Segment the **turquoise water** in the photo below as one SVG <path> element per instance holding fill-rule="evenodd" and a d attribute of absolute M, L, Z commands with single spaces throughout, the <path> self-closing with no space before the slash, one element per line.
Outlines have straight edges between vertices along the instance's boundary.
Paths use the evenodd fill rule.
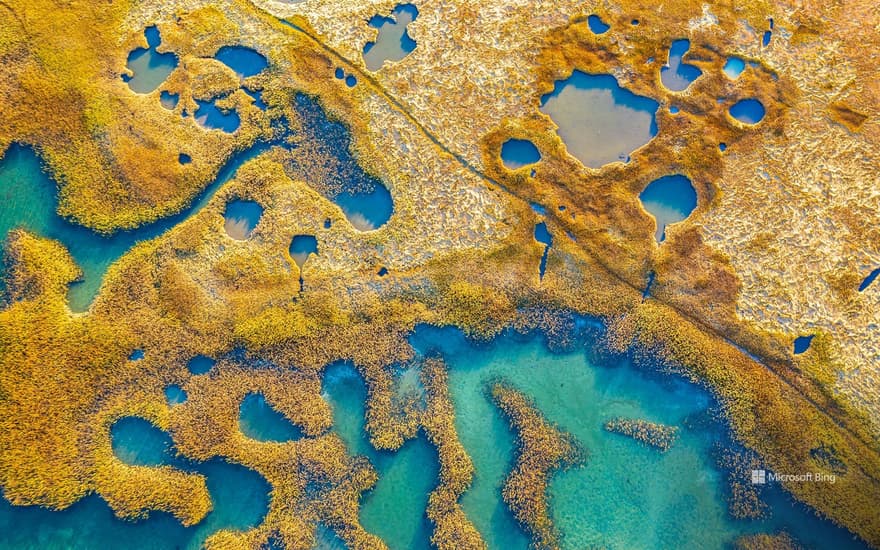
<path fill-rule="evenodd" d="M 216 59 L 229 67 L 241 78 L 246 78 L 257 75 L 268 67 L 268 61 L 266 57 L 253 49 L 242 46 L 224 46 L 219 49 L 215 55 Z"/>
<path fill-rule="evenodd" d="M 173 384 L 166 386 L 164 392 L 168 405 L 171 406 L 186 402 L 188 396 L 185 390 L 180 386 L 176 384 Z"/>
<path fill-rule="evenodd" d="M 262 217 L 263 209 L 261 205 L 256 202 L 247 200 L 233 200 L 227 204 L 224 214 L 225 221 L 224 228 L 228 235 L 234 239 L 239 240 L 245 240 L 250 236 Z"/>
<path fill-rule="evenodd" d="M 704 389 L 674 377 L 657 375 L 656 371 L 637 368 L 624 359 L 603 361 L 600 366 L 582 347 L 577 351 L 552 354 L 540 339 L 506 335 L 490 344 L 472 345 L 456 329 L 420 327 L 411 340 L 421 354 L 441 353 L 450 365 L 450 388 L 456 411 L 457 433 L 473 459 L 476 470 L 473 486 L 461 499 L 465 510 L 491 548 L 526 549 L 528 540 L 501 502 L 500 489 L 514 458 L 514 439 L 501 415 L 484 393 L 487 383 L 500 377 L 530 396 L 546 417 L 576 437 L 590 452 L 585 466 L 553 475 L 549 488 L 552 516 L 562 536 L 562 548 L 721 548 L 731 544 L 738 535 L 786 530 L 806 546 L 816 548 L 862 548 L 849 533 L 815 517 L 811 511 L 792 500 L 776 486 L 767 486 L 763 493 L 772 513 L 768 520 L 733 520 L 726 511 L 724 474 L 712 459 L 713 445 L 730 443 L 726 429 L 710 419 L 714 401 Z M 643 419 L 679 427 L 680 439 L 664 454 L 628 438 L 603 430 L 604 421 L 617 416 Z M 584 338 L 589 352 L 591 337 Z"/>
<path fill-rule="evenodd" d="M 606 24 L 599 16 L 595 14 L 591 14 L 588 18 L 587 22 L 590 29 L 593 33 L 598 35 L 606 32 L 610 29 L 610 25 Z"/>
<path fill-rule="evenodd" d="M 169 514 L 153 511 L 147 520 L 129 521 L 117 519 L 100 496 L 90 495 L 64 511 L 55 512 L 37 507 L 13 507 L 4 499 L 0 499 L 0 549 L 63 550 L 126 549 L 148 550 L 199 549 L 206 538 L 221 529 L 247 530 L 259 524 L 268 511 L 270 487 L 262 477 L 249 469 L 217 459 L 202 463 L 195 463 L 177 458 L 169 436 L 144 419 L 126 417 L 113 424 L 111 437 L 114 451 L 120 459 L 131 464 L 153 465 L 164 464 L 204 474 L 214 509 L 197 525 L 186 528 Z"/>
<path fill-rule="evenodd" d="M 268 145 L 260 144 L 231 157 L 221 169 L 216 179 L 187 207 L 177 214 L 135 230 L 119 232 L 109 237 L 102 236 L 84 227 L 71 223 L 57 215 L 56 183 L 42 170 L 41 164 L 31 148 L 12 145 L 0 162 L 0 198 L 5 206 L 0 211 L 0 237 L 4 240 L 11 229 L 21 227 L 42 236 L 60 241 L 68 250 L 83 272 L 83 280 L 70 286 L 68 297 L 72 311 L 85 311 L 98 291 L 104 275 L 111 264 L 139 241 L 152 239 L 199 211 L 222 185 L 231 179 L 240 165 L 268 149 Z"/>
<path fill-rule="evenodd" d="M 145 34 L 148 44 L 148 48 L 137 48 L 130 53 L 127 60 L 127 68 L 134 74 L 130 75 L 123 75 L 123 80 L 127 82 L 132 91 L 143 94 L 150 93 L 160 86 L 177 66 L 178 62 L 177 56 L 172 53 L 159 53 L 155 50 L 161 43 L 160 33 L 154 25 L 145 29 Z"/>
<path fill-rule="evenodd" d="M 622 357 L 612 357 L 593 345 L 602 325 L 577 317 L 572 322 L 574 343 L 565 351 L 551 352 L 540 338 L 506 334 L 490 343 L 472 344 L 455 328 L 418 327 L 410 341 L 420 355 L 442 354 L 450 368 L 449 379 L 458 435 L 474 461 L 475 479 L 460 501 L 464 509 L 492 549 L 527 549 L 529 541 L 501 500 L 501 487 L 514 459 L 515 437 L 485 392 L 488 382 L 501 378 L 530 396 L 543 415 L 574 436 L 590 452 L 586 465 L 553 475 L 549 485 L 551 515 L 562 536 L 562 548 L 722 548 L 730 545 L 739 535 L 786 530 L 807 548 L 865 548 L 847 532 L 817 517 L 771 483 L 761 491 L 771 513 L 765 520 L 733 520 L 726 511 L 726 473 L 717 467 L 713 458 L 718 445 L 731 445 L 727 429 L 713 420 L 715 402 L 707 391 L 672 375 L 661 375 L 648 363 L 637 367 Z M 143 419 L 126 417 L 111 426 L 114 453 L 126 463 L 148 465 L 167 464 L 206 475 L 215 510 L 199 525 L 186 529 L 167 514 L 157 513 L 135 523 L 116 519 L 99 496 L 89 496 L 61 513 L 31 507 L 15 507 L 0 501 L 0 548 L 194 548 L 220 527 L 243 529 L 259 524 L 267 510 L 269 485 L 253 471 L 218 460 L 198 464 L 176 457 L 169 436 Z M 428 495 L 438 481 L 437 453 L 421 434 L 394 453 L 373 450 L 364 432 L 364 401 L 368 390 L 351 364 L 339 363 L 325 369 L 322 393 L 333 408 L 334 428 L 352 453 L 366 456 L 380 475 L 377 485 L 362 497 L 361 520 L 365 528 L 383 538 L 392 549 L 428 548 L 431 528 L 424 512 Z M 604 429 L 604 422 L 613 417 L 637 418 L 679 427 L 679 437 L 666 454 Z M 400 394 L 416 388 L 417 369 L 400 370 Z M 329 529 L 318 530 L 321 547 L 338 548 L 338 539 Z"/>
<path fill-rule="evenodd" d="M 689 86 L 693 82 L 702 75 L 702 71 L 697 67 L 683 62 L 683 56 L 690 48 L 690 41 L 686 39 L 674 40 L 669 50 L 668 63 L 661 68 L 661 83 L 670 91 L 678 92 L 686 90 Z"/>
<path fill-rule="evenodd" d="M 661 177 L 649 183 L 639 196 L 643 206 L 655 219 L 656 225 L 655 239 L 659 242 L 665 240 L 665 232 L 667 226 L 681 221 L 687 218 L 697 206 L 697 195 L 690 180 L 682 175 L 671 175 Z"/>
<path fill-rule="evenodd" d="M 360 520 L 365 529 L 383 539 L 391 550 L 425 549 L 430 547 L 431 527 L 425 513 L 428 495 L 436 486 L 439 469 L 435 450 L 423 435 L 407 442 L 397 452 L 377 451 L 370 444 L 364 429 L 364 401 L 366 397 L 366 388 L 361 377 L 349 363 L 333 364 L 325 370 L 323 384 L 323 395 L 333 408 L 334 429 L 345 441 L 350 454 L 366 456 L 378 472 L 379 479 L 375 487 L 363 496 Z"/>
<path fill-rule="evenodd" d="M 265 396 L 261 393 L 252 393 L 245 396 L 240 405 L 239 428 L 246 437 L 264 442 L 278 442 L 293 441 L 302 438 L 302 431 L 266 401 Z"/>
<path fill-rule="evenodd" d="M 539 162 L 542 159 L 540 153 L 536 146 L 530 141 L 521 139 L 510 139 L 502 144 L 500 155 L 504 165 L 507 168 L 513 170 Z"/>
<path fill-rule="evenodd" d="M 318 254 L 318 248 L 317 239 L 312 235 L 295 235 L 292 240 L 289 249 L 289 253 L 297 265 L 301 268 L 311 254 Z"/>
<path fill-rule="evenodd" d="M 372 17 L 367 24 L 379 31 L 376 41 L 367 43 L 362 51 L 365 64 L 370 71 L 375 71 L 381 68 L 386 61 L 397 61 L 401 60 L 414 50 L 418 44 L 408 35 L 407 26 L 418 18 L 418 10 L 414 4 L 400 4 L 393 9 L 390 17 L 385 17 L 378 15 Z"/>
<path fill-rule="evenodd" d="M 619 86 L 617 80 L 612 75 L 594 75 L 575 70 L 568 79 L 556 82 L 553 92 L 541 97 L 541 111 L 550 116 L 558 128 L 558 132 L 569 153 L 589 167 L 598 168 L 615 161 L 628 162 L 631 153 L 648 142 L 657 132 L 655 114 L 660 104 L 649 98 L 637 95 Z"/>
<path fill-rule="evenodd" d="M 726 76 L 732 80 L 737 79 L 745 69 L 745 62 L 743 59 L 736 57 L 729 57 L 723 68 L 723 71 Z"/>
<path fill-rule="evenodd" d="M 765 114 L 765 109 L 762 103 L 755 99 L 743 99 L 734 104 L 729 110 L 730 115 L 737 120 L 746 124 L 757 124 L 762 120 Z"/>

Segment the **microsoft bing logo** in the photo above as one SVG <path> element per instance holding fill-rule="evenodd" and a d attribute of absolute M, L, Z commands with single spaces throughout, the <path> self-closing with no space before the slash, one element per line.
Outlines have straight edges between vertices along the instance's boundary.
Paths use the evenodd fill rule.
<path fill-rule="evenodd" d="M 758 469 L 756 470 L 751 470 L 751 483 L 754 484 L 762 484 L 760 485 L 766 484 L 766 471 L 762 469 Z"/>

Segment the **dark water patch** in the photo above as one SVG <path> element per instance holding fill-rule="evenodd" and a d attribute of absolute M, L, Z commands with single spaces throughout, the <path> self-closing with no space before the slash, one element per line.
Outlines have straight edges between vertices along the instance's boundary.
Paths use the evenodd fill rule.
<path fill-rule="evenodd" d="M 307 174 L 321 173 L 326 181 L 324 186 L 318 190 L 328 199 L 337 204 L 354 227 L 362 232 L 382 227 L 389 220 L 393 212 L 393 202 L 390 192 L 380 180 L 364 171 L 350 150 L 350 135 L 348 129 L 339 122 L 330 120 L 321 106 L 313 99 L 303 94 L 296 94 L 294 105 L 302 125 L 302 133 L 317 150 L 317 154 L 298 159 L 296 164 L 287 167 L 299 174 L 307 181 L 313 180 Z"/>
<path fill-rule="evenodd" d="M 220 169 L 214 181 L 207 185 L 200 195 L 179 213 L 133 230 L 121 231 L 109 236 L 101 235 L 89 229 L 71 222 L 57 215 L 57 184 L 44 170 L 33 149 L 12 144 L 0 162 L 0 196 L 6 206 L 0 210 L 0 239 L 6 240 L 9 230 L 20 227 L 44 237 L 59 241 L 65 246 L 83 273 L 83 279 L 70 285 L 68 295 L 70 308 L 77 313 L 86 310 L 99 290 L 103 277 L 110 265 L 138 242 L 153 239 L 201 210 L 211 199 L 216 191 L 233 177 L 240 166 L 269 148 L 269 144 L 259 143 L 249 149 L 232 155 Z"/>
<path fill-rule="evenodd" d="M 500 155 L 503 162 L 506 168 L 513 170 L 539 162 L 541 159 L 541 155 L 538 149 L 531 141 L 520 139 L 510 139 L 502 144 Z"/>
<path fill-rule="evenodd" d="M 131 361 L 137 361 L 143 359 L 144 355 L 144 351 L 141 349 L 136 349 L 131 352 L 131 353 L 128 358 Z"/>
<path fill-rule="evenodd" d="M 545 222 L 541 222 L 535 225 L 534 236 L 535 240 L 545 245 L 545 247 L 539 265 L 539 277 L 542 279 L 545 273 L 547 259 L 549 251 L 552 246 L 552 236 L 549 231 Z"/>
<path fill-rule="evenodd" d="M 318 246 L 316 237 L 312 235 L 295 235 L 292 240 L 289 249 L 289 254 L 295 262 L 301 269 L 311 254 L 318 254 Z"/>
<path fill-rule="evenodd" d="M 179 94 L 173 94 L 168 91 L 162 91 L 160 94 L 160 103 L 165 109 L 172 110 L 176 108 L 179 102 Z"/>
<path fill-rule="evenodd" d="M 350 74 L 345 77 L 345 82 L 346 86 L 350 88 L 354 87 L 357 83 L 357 79 L 356 76 Z"/>
<path fill-rule="evenodd" d="M 299 440 L 303 435 L 301 429 L 295 425 L 281 413 L 269 404 L 262 393 L 252 393 L 245 396 L 240 405 L 239 424 L 239 429 L 246 437 L 263 442 L 282 442 Z"/>
<path fill-rule="evenodd" d="M 719 150 L 722 152 L 726 151 L 727 147 L 727 144 L 722 142 L 723 143 L 719 143 Z"/>
<path fill-rule="evenodd" d="M 180 153 L 178 157 L 178 160 L 181 165 L 185 165 L 191 163 L 192 159 L 190 155 L 184 153 Z"/>
<path fill-rule="evenodd" d="M 190 373 L 194 375 L 201 375 L 209 372 L 213 368 L 216 363 L 217 362 L 213 359 L 204 355 L 198 355 L 189 360 L 187 367 Z"/>
<path fill-rule="evenodd" d="M 682 175 L 671 175 L 662 177 L 653 181 L 640 193 L 639 197 L 644 208 L 655 218 L 656 224 L 655 237 L 659 243 L 665 240 L 666 226 L 685 220 L 697 206 L 697 196 L 690 179 Z"/>
<path fill-rule="evenodd" d="M 418 10 L 414 4 L 399 4 L 392 11 L 390 17 L 375 15 L 368 21 L 368 25 L 378 30 L 378 35 L 375 42 L 368 42 L 363 48 L 363 58 L 368 70 L 375 71 L 381 68 L 386 61 L 396 62 L 404 58 L 416 48 L 417 44 L 408 34 L 407 27 L 410 23 L 416 20 L 418 16 Z"/>
<path fill-rule="evenodd" d="M 631 25 L 636 26 L 637 26 L 641 23 L 640 22 L 638 19 L 632 19 L 631 21 Z"/>
<path fill-rule="evenodd" d="M 656 275 L 655 271 L 651 270 L 648 274 L 648 278 L 646 286 L 642 294 L 642 299 L 643 301 L 650 297 L 652 287 L 655 281 Z"/>
<path fill-rule="evenodd" d="M 383 277 L 387 275 L 388 273 L 388 269 L 384 267 L 380 267 L 380 268 L 377 272 L 377 274 L 378 276 Z"/>
<path fill-rule="evenodd" d="M 160 33 L 155 25 L 145 29 L 144 34 L 148 43 L 148 48 L 137 48 L 130 53 L 127 60 L 127 67 L 133 75 L 123 75 L 123 79 L 134 92 L 144 94 L 152 92 L 161 85 L 178 65 L 178 57 L 172 53 L 160 53 L 155 50 L 161 43 Z"/>
<path fill-rule="evenodd" d="M 247 88 L 243 88 L 246 94 L 250 96 L 253 100 L 253 105 L 263 111 L 267 110 L 268 106 L 265 102 L 262 97 L 263 93 L 262 91 L 254 91 Z"/>
<path fill-rule="evenodd" d="M 672 42 L 669 52 L 668 63 L 661 68 L 661 82 L 667 89 L 674 92 L 678 92 L 686 90 L 689 86 L 693 82 L 702 75 L 702 71 L 697 67 L 683 62 L 683 56 L 690 48 L 690 41 L 687 39 L 680 39 Z"/>
<path fill-rule="evenodd" d="M 729 57 L 726 62 L 723 68 L 724 73 L 730 80 L 736 80 L 744 70 L 746 65 L 744 59 L 737 57 Z"/>
<path fill-rule="evenodd" d="M 360 375 L 350 363 L 336 363 L 325 370 L 322 385 L 322 394 L 333 409 L 333 430 L 345 441 L 349 454 L 366 456 L 376 469 L 378 476 L 376 486 L 363 496 L 360 518 L 365 529 L 383 539 L 391 550 L 430 549 L 431 527 L 425 514 L 429 494 L 438 482 L 439 468 L 436 452 L 423 435 L 408 441 L 396 452 L 378 451 L 371 445 L 364 427 L 366 387 Z"/>
<path fill-rule="evenodd" d="M 262 206 L 253 201 L 236 199 L 228 203 L 224 214 L 225 222 L 224 227 L 227 234 L 235 240 L 245 240 L 250 237 L 262 216 L 263 212 Z"/>
<path fill-rule="evenodd" d="M 775 24 L 774 19 L 770 17 L 769 22 L 769 28 L 763 33 L 762 40 L 762 44 L 765 48 L 770 44 L 772 37 Z"/>
<path fill-rule="evenodd" d="M 753 125 L 758 123 L 765 117 L 765 109 L 762 103 L 755 99 L 742 99 L 729 108 L 730 115 L 735 119 L 745 124 Z"/>
<path fill-rule="evenodd" d="M 185 390 L 180 386 L 176 384 L 172 384 L 165 387 L 164 393 L 169 406 L 177 405 L 186 402 L 188 396 Z"/>
<path fill-rule="evenodd" d="M 858 291 L 862 292 L 867 289 L 880 274 L 880 268 L 877 268 L 868 274 L 858 287 Z"/>
<path fill-rule="evenodd" d="M 226 65 L 230 68 L 241 78 L 246 78 L 257 75 L 268 67 L 268 62 L 267 58 L 257 51 L 247 47 L 241 46 L 224 46 L 219 49 L 215 55 L 215 59 Z"/>
<path fill-rule="evenodd" d="M 606 32 L 610 29 L 610 25 L 606 24 L 597 14 L 592 14 L 587 18 L 588 26 L 594 34 L 598 35 L 602 34 Z"/>
<path fill-rule="evenodd" d="M 326 218 L 324 221 L 323 227 L 326 229 L 327 229 L 331 228 L 332 224 L 332 222 L 330 218 Z"/>
<path fill-rule="evenodd" d="M 554 91 L 541 97 L 541 111 L 550 116 L 559 128 L 558 132 L 569 152 L 587 166 L 597 168 L 614 161 L 628 162 L 630 153 L 649 142 L 657 132 L 655 114 L 660 104 L 649 98 L 637 95 L 619 86 L 617 80 L 612 75 L 594 75 L 575 70 L 569 78 L 555 83 Z"/>
<path fill-rule="evenodd" d="M 800 336 L 795 339 L 793 343 L 793 350 L 794 354 L 798 355 L 803 353 L 808 350 L 815 335 L 807 335 L 803 336 Z"/>
<path fill-rule="evenodd" d="M 669 110 L 670 113 L 673 114 L 678 114 L 680 111 L 679 107 L 678 107 L 674 105 L 670 105 Z"/>
<path fill-rule="evenodd" d="M 338 66 L 335 70 L 334 74 L 335 78 L 341 80 L 345 77 L 345 73 L 343 69 L 339 67 Z"/>
<path fill-rule="evenodd" d="M 209 100 L 196 100 L 198 107 L 194 114 L 195 119 L 199 125 L 207 129 L 214 130 L 221 130 L 226 133 L 233 133 L 239 128 L 241 121 L 239 116 L 235 109 L 222 109 L 216 106 L 217 98 Z"/>

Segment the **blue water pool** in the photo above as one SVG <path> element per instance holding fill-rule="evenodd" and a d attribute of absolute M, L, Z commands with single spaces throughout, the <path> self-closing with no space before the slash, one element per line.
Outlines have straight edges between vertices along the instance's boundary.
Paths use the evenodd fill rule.
<path fill-rule="evenodd" d="M 318 246 L 316 237 L 312 235 L 295 235 L 292 240 L 289 249 L 289 253 L 297 265 L 301 268 L 307 260 L 309 255 L 318 253 Z"/>
<path fill-rule="evenodd" d="M 123 79 L 127 82 L 132 91 L 143 94 L 149 93 L 158 88 L 178 65 L 178 57 L 172 53 L 159 53 L 157 49 L 161 43 L 161 36 L 156 26 L 146 28 L 144 33 L 148 43 L 148 48 L 137 48 L 130 53 L 127 60 L 127 68 L 132 72 L 131 76 L 123 74 Z"/>
<path fill-rule="evenodd" d="M 264 442 L 282 442 L 298 440 L 303 436 L 302 431 L 282 414 L 269 404 L 262 393 L 252 393 L 245 396 L 240 405 L 239 418 L 239 428 L 246 437 Z"/>
<path fill-rule="evenodd" d="M 209 100 L 196 100 L 198 107 L 194 114 L 194 117 L 198 124 L 207 129 L 215 130 L 220 130 L 226 133 L 231 133 L 239 128 L 241 121 L 239 116 L 235 109 L 222 109 L 216 106 L 217 98 Z"/>
<path fill-rule="evenodd" d="M 759 123 L 765 117 L 765 109 L 762 103 L 755 99 L 742 99 L 729 108 L 729 112 L 732 117 L 742 123 L 751 125 Z"/>
<path fill-rule="evenodd" d="M 541 155 L 538 149 L 531 141 L 520 139 L 510 139 L 502 144 L 500 155 L 504 165 L 509 169 L 513 170 L 536 163 L 541 160 Z"/>
<path fill-rule="evenodd" d="M 370 71 L 375 71 L 381 68 L 386 61 L 400 61 L 415 49 L 417 44 L 410 36 L 407 31 L 407 26 L 418 18 L 418 10 L 414 4 L 399 4 L 392 10 L 390 18 L 379 15 L 373 16 L 367 24 L 378 30 L 377 40 L 369 42 L 364 46 L 363 55 L 365 64 Z"/>
<path fill-rule="evenodd" d="M 257 51 L 247 47 L 241 46 L 224 46 L 219 49 L 215 55 L 215 59 L 230 67 L 241 78 L 246 78 L 257 75 L 268 67 L 268 62 L 267 58 Z"/>
<path fill-rule="evenodd" d="M 250 236 L 262 217 L 263 209 L 261 205 L 254 201 L 237 199 L 229 202 L 226 207 L 224 214 L 225 221 L 224 228 L 227 234 L 234 239 L 239 240 L 245 240 Z"/>
<path fill-rule="evenodd" d="M 697 206 L 697 196 L 690 179 L 682 175 L 669 175 L 654 180 L 643 190 L 639 196 L 643 206 L 655 219 L 656 225 L 655 237 L 658 242 L 665 240 L 665 232 L 668 225 L 681 221 L 687 218 Z"/>
<path fill-rule="evenodd" d="M 294 100 L 294 106 L 299 116 L 304 136 L 312 141 L 316 147 L 329 153 L 331 166 L 321 165 L 313 168 L 326 173 L 327 185 L 319 190 L 324 196 L 338 205 L 352 226 L 361 231 L 369 231 L 385 225 L 393 213 L 393 202 L 391 194 L 382 181 L 364 171 L 352 153 L 350 147 L 350 135 L 348 129 L 341 123 L 330 119 L 322 107 L 312 98 L 303 94 L 297 94 Z M 312 159 L 300 159 L 302 173 L 305 181 L 311 180 L 306 176 L 311 168 L 307 165 Z"/>
<path fill-rule="evenodd" d="M 528 549 L 529 541 L 501 500 L 501 487 L 513 461 L 515 439 L 502 416 L 485 393 L 486 385 L 501 378 L 530 397 L 544 416 L 571 434 L 588 450 L 586 465 L 553 475 L 549 487 L 551 516 L 562 536 L 562 549 L 609 548 L 726 548 L 740 535 L 786 531 L 808 548 L 865 548 L 846 531 L 816 517 L 810 509 L 792 500 L 777 484 L 764 487 L 762 495 L 771 510 L 768 517 L 756 520 L 734 520 L 726 510 L 726 474 L 714 461 L 718 447 L 732 445 L 727 428 L 716 421 L 715 400 L 705 390 L 681 378 L 660 374 L 646 363 L 636 367 L 624 357 L 615 358 L 595 351 L 594 322 L 575 318 L 573 332 L 584 331 L 573 351 L 551 352 L 540 338 L 507 334 L 490 343 L 471 343 L 456 328 L 419 326 L 410 340 L 421 355 L 441 354 L 450 367 L 449 384 L 455 410 L 458 435 L 473 460 L 476 472 L 474 483 L 461 499 L 462 506 L 491 548 Z M 665 454 L 628 438 L 607 432 L 603 424 L 612 417 L 639 418 L 679 428 L 679 437 Z"/>
<path fill-rule="evenodd" d="M 546 222 L 541 222 L 535 225 L 534 234 L 535 240 L 544 245 L 544 251 L 543 251 L 539 266 L 539 276 L 542 280 L 546 270 L 546 264 L 549 251 L 552 246 L 552 236 L 547 227 Z"/>
<path fill-rule="evenodd" d="M 672 42 L 669 52 L 667 65 L 661 67 L 661 82 L 668 90 L 676 92 L 684 91 L 698 78 L 702 75 L 702 71 L 697 67 L 683 62 L 683 56 L 690 48 L 690 41 L 686 39 L 680 39 Z"/>
<path fill-rule="evenodd" d="M 737 57 L 729 57 L 726 62 L 723 68 L 723 71 L 726 76 L 732 80 L 734 80 L 738 78 L 744 70 L 746 65 L 744 59 Z"/>
<path fill-rule="evenodd" d="M 606 24 L 599 16 L 595 14 L 591 14 L 587 19 L 588 25 L 590 29 L 593 33 L 598 35 L 606 32 L 610 29 L 610 25 Z"/>
<path fill-rule="evenodd" d="M 615 161 L 627 162 L 631 153 L 648 142 L 657 132 L 655 114 L 660 104 L 652 99 L 637 95 L 619 86 L 617 80 L 612 75 L 594 75 L 575 70 L 568 79 L 555 82 L 554 91 L 541 97 L 541 111 L 548 115 L 558 127 L 558 132 L 569 153 L 589 167 L 598 168 Z"/>
<path fill-rule="evenodd" d="M 391 550 L 418 550 L 430 548 L 431 527 L 425 513 L 429 493 L 436 487 L 439 468 L 436 452 L 423 436 L 406 442 L 400 450 L 393 452 L 375 450 L 370 443 L 364 428 L 365 399 L 367 392 L 363 380 L 351 364 L 341 363 L 326 368 L 323 381 L 323 395 L 333 409 L 334 430 L 345 441 L 350 454 L 365 455 L 377 470 L 379 479 L 375 487 L 363 497 L 360 518 L 364 528 L 382 538 Z"/>

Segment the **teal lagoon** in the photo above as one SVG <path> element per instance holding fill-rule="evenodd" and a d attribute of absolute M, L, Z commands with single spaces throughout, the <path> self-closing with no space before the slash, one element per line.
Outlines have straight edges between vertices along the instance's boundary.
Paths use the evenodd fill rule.
<path fill-rule="evenodd" d="M 81 281 L 70 284 L 68 295 L 70 308 L 77 313 L 86 310 L 97 293 L 109 266 L 140 241 L 155 238 L 203 208 L 221 186 L 232 178 L 240 166 L 269 148 L 268 144 L 261 143 L 231 157 L 220 170 L 215 180 L 209 184 L 193 202 L 179 213 L 130 231 L 121 231 L 109 236 L 102 235 L 63 218 L 57 214 L 57 184 L 45 171 L 33 149 L 13 144 L 0 161 L 0 198 L 5 206 L 0 210 L 0 238 L 4 243 L 10 229 L 23 228 L 40 236 L 60 241 L 67 249 L 83 273 Z"/>
<path fill-rule="evenodd" d="M 588 450 L 589 457 L 584 466 L 553 474 L 549 487 L 551 516 L 561 534 L 563 548 L 729 548 L 739 535 L 786 531 L 807 548 L 865 548 L 852 534 L 818 517 L 772 483 L 762 488 L 762 497 L 769 507 L 769 516 L 759 520 L 735 520 L 726 512 L 726 472 L 716 465 L 715 458 L 719 446 L 732 446 L 728 429 L 715 419 L 716 402 L 706 390 L 672 374 L 662 374 L 656 365 L 608 354 L 596 343 L 603 332 L 600 324 L 589 319 L 572 317 L 573 344 L 554 352 L 538 335 L 505 334 L 490 343 L 472 343 L 458 329 L 420 326 L 410 339 L 419 356 L 442 356 L 450 367 L 449 380 L 459 437 L 474 461 L 475 475 L 471 488 L 461 498 L 462 507 L 492 549 L 528 549 L 529 540 L 501 500 L 501 487 L 514 460 L 515 436 L 484 390 L 491 381 L 501 378 L 531 397 L 544 416 L 572 435 Z M 102 500 L 93 494 L 61 513 L 0 502 L 0 548 L 195 548 L 219 527 L 246 529 L 259 523 L 268 505 L 269 486 L 253 471 L 218 460 L 196 464 L 176 456 L 168 436 L 143 419 L 122 419 L 113 426 L 114 453 L 129 463 L 168 464 L 206 474 L 215 510 L 199 525 L 185 529 L 168 514 L 155 513 L 145 520 L 132 522 L 116 519 Z M 437 452 L 421 433 L 396 452 L 374 450 L 363 427 L 367 389 L 359 373 L 349 363 L 337 363 L 325 368 L 322 395 L 332 406 L 335 430 L 345 442 L 350 454 L 366 456 L 380 475 L 375 487 L 363 495 L 360 519 L 366 529 L 384 539 L 391 549 L 429 548 L 432 528 L 425 514 L 428 495 L 438 483 Z M 666 454 L 602 428 L 613 417 L 637 418 L 679 427 L 679 438 Z M 417 367 L 398 368 L 398 393 L 418 392 Z M 340 541 L 325 525 L 318 528 L 319 544 L 340 548 Z"/>

